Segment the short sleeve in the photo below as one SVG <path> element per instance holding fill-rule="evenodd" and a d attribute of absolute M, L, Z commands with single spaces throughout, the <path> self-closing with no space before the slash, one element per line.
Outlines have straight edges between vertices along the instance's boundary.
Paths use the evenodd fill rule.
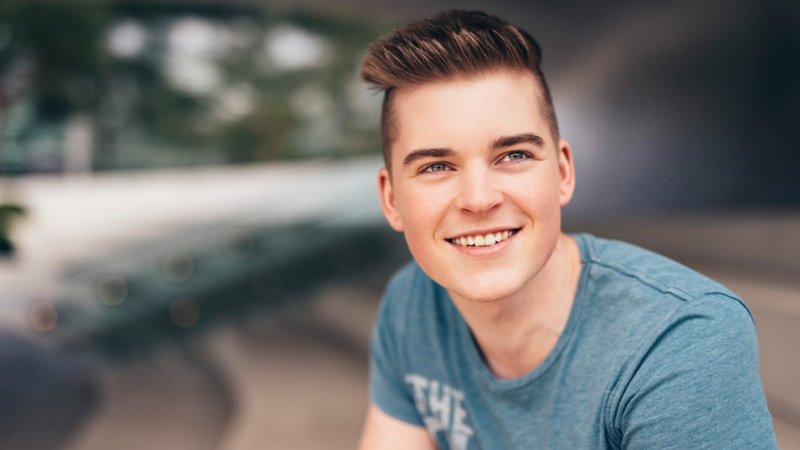
<path fill-rule="evenodd" d="M 672 315 L 663 329 L 641 349 L 631 370 L 631 375 L 616 407 L 614 426 L 622 449 L 727 449 L 736 448 L 759 449 L 778 449 L 759 374 L 758 347 L 755 326 L 748 310 L 739 300 L 722 294 L 712 294 L 687 302 Z"/>
<path fill-rule="evenodd" d="M 395 313 L 391 310 L 403 305 L 397 305 L 401 281 L 396 278 L 390 284 L 381 302 L 375 326 L 372 333 L 370 348 L 370 374 L 369 395 L 371 403 L 378 407 L 383 412 L 399 420 L 418 426 L 425 426 L 415 408 L 413 398 L 404 379 L 401 357 L 403 353 L 399 350 L 402 343 L 402 321 L 405 316 L 401 311 Z"/>

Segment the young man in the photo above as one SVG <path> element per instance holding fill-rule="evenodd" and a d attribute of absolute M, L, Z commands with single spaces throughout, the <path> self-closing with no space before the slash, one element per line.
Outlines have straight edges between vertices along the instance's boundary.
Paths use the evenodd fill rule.
<path fill-rule="evenodd" d="M 399 29 L 368 49 L 361 76 L 385 91 L 382 125 L 385 166 L 377 176 L 384 214 L 394 230 L 403 231 L 415 262 L 400 270 L 387 287 L 372 340 L 370 406 L 362 438 L 361 449 L 598 449 L 777 448 L 759 376 L 756 331 L 748 310 L 736 296 L 722 286 L 674 262 L 634 246 L 583 235 L 569 236 L 561 232 L 560 209 L 571 200 L 576 181 L 570 144 L 561 140 L 547 84 L 540 69 L 541 51 L 532 36 L 495 17 L 478 12 L 449 11 Z"/>

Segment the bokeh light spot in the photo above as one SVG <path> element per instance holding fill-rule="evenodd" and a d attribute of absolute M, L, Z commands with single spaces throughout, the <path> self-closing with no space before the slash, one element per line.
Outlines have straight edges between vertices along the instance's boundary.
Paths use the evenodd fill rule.
<path fill-rule="evenodd" d="M 123 302 L 127 297 L 128 291 L 127 284 L 121 276 L 117 275 L 108 275 L 103 277 L 98 281 L 97 288 L 97 293 L 101 302 L 107 305 L 117 305 Z"/>
<path fill-rule="evenodd" d="M 252 277 L 251 282 L 251 287 L 254 294 L 260 298 L 265 299 L 270 299 L 276 296 L 280 292 L 281 286 L 281 280 L 279 274 L 271 270 L 267 270 L 259 273 Z"/>
<path fill-rule="evenodd" d="M 328 39 L 291 25 L 286 24 L 277 26 L 265 36 L 265 50 L 273 66 L 279 70 L 293 70 L 324 66 L 331 60 L 333 51 L 332 46 Z"/>
<path fill-rule="evenodd" d="M 215 114 L 221 121 L 232 121 L 237 120 L 253 112 L 256 107 L 256 103 L 255 99 L 257 94 L 249 84 L 243 83 L 221 90 L 216 97 L 216 103 Z"/>
<path fill-rule="evenodd" d="M 113 56 L 121 58 L 133 58 L 139 55 L 144 48 L 147 40 L 147 31 L 145 27 L 137 21 L 131 20 L 127 20 L 117 24 L 108 33 L 106 44 L 107 49 Z"/>
<path fill-rule="evenodd" d="M 165 277 L 169 280 L 175 282 L 182 282 L 187 280 L 192 276 L 194 269 L 194 264 L 192 259 L 186 252 L 172 252 L 164 257 L 162 266 Z"/>
<path fill-rule="evenodd" d="M 187 297 L 182 297 L 175 300 L 170 304 L 169 311 L 169 316 L 173 324 L 182 328 L 187 328 L 196 324 L 200 316 L 200 308 L 198 304 L 194 299 Z"/>
<path fill-rule="evenodd" d="M 41 301 L 32 305 L 29 311 L 29 319 L 31 324 L 36 331 L 44 332 L 52 330 L 56 326 L 58 317 L 56 309 L 52 303 L 45 301 Z"/>

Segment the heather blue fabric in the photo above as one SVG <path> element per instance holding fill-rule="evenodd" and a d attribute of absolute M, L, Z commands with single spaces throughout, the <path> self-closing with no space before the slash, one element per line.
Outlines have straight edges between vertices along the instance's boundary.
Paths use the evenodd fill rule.
<path fill-rule="evenodd" d="M 725 287 L 673 261 L 631 245 L 577 234 L 583 264 L 578 289 L 566 328 L 551 353 L 536 369 L 514 380 L 499 380 L 486 368 L 469 328 L 443 288 L 434 282 L 413 262 L 394 275 L 384 295 L 372 341 L 370 400 L 384 412 L 403 421 L 428 428 L 441 449 L 777 449 L 777 445 L 759 376 L 757 335 L 752 317 L 742 302 Z"/>

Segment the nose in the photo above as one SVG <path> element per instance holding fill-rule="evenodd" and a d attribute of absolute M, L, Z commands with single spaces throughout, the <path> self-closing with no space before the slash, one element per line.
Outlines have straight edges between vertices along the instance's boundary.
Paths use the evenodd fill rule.
<path fill-rule="evenodd" d="M 479 169 L 474 169 L 470 170 L 464 170 L 460 185 L 460 194 L 457 199 L 455 205 L 460 211 L 468 212 L 480 217 L 485 215 L 500 206 L 503 201 L 503 194 L 497 187 L 488 171 Z"/>

